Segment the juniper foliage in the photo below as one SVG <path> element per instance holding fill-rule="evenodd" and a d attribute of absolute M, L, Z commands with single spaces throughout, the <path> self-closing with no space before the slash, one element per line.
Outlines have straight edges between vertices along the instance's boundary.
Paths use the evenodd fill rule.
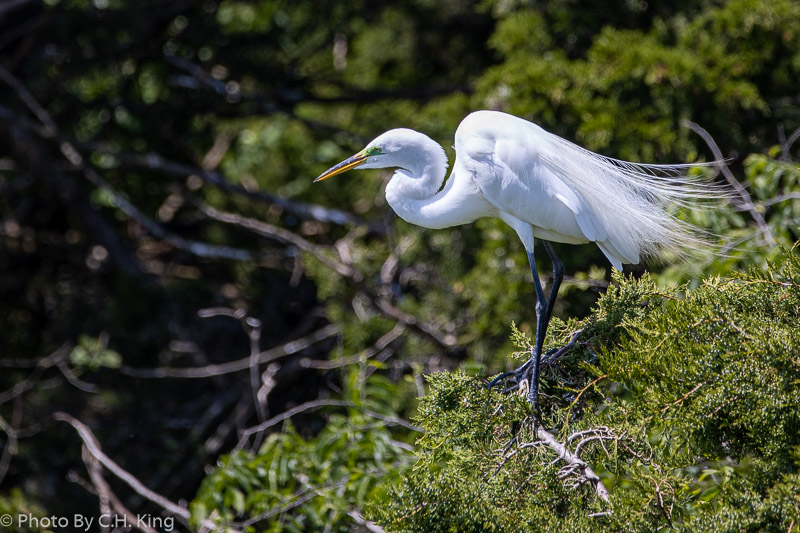
<path fill-rule="evenodd" d="M 421 401 L 417 422 L 427 430 L 418 443 L 418 464 L 372 508 L 373 516 L 391 531 L 652 531 L 668 528 L 697 531 L 786 531 L 800 522 L 800 375 L 800 257 L 795 249 L 787 252 L 782 265 L 708 279 L 696 288 L 661 289 L 647 274 L 639 279 L 620 275 L 586 320 L 555 324 L 546 344 L 552 347 L 566 344 L 574 331 L 581 329 L 574 351 L 544 373 L 543 426 L 593 467 L 611 493 L 610 508 L 591 485 L 566 472 L 552 450 L 538 442 L 521 393 L 488 390 L 484 381 L 461 372 L 431 375 L 429 395 Z M 517 332 L 511 338 L 525 352 L 530 340 Z M 609 437 L 584 440 L 593 434 Z"/>

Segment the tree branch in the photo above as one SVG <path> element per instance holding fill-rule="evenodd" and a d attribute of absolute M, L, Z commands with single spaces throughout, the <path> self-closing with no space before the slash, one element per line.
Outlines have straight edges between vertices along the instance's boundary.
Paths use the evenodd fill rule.
<path fill-rule="evenodd" d="M 599 477 L 586 462 L 581 459 L 577 454 L 572 452 L 551 433 L 547 431 L 537 420 L 536 425 L 536 432 L 538 439 L 556 453 L 557 457 L 568 465 L 580 471 L 582 476 L 592 484 L 598 496 L 606 503 L 610 504 L 609 492 L 608 491 Z"/>
<path fill-rule="evenodd" d="M 190 514 L 189 510 L 173 502 L 143 485 L 139 480 L 112 460 L 103 452 L 99 443 L 89 427 L 67 413 L 57 412 L 52 415 L 55 420 L 67 423 L 77 431 L 82 440 L 87 451 L 108 470 L 125 483 L 138 494 L 153 503 L 179 518 L 188 525 Z M 207 521 L 212 528 L 216 525 Z"/>
<path fill-rule="evenodd" d="M 720 150 L 716 143 L 707 130 L 692 121 L 684 120 L 682 124 L 701 136 L 710 148 L 719 168 L 728 182 L 735 190 L 741 199 L 741 206 L 752 215 L 751 216 L 758 226 L 761 234 L 763 234 L 767 241 L 771 246 L 776 246 L 770 227 L 756 207 L 749 194 L 744 187 L 735 177 L 728 167 Z"/>
<path fill-rule="evenodd" d="M 310 242 L 298 235 L 288 230 L 254 219 L 231 213 L 221 211 L 195 199 L 194 202 L 203 213 L 216 220 L 241 227 L 267 238 L 274 239 L 291 244 L 308 253 L 338 274 L 348 280 L 357 289 L 369 299 L 378 311 L 416 330 L 442 347 L 448 349 L 452 348 L 456 342 L 454 336 L 442 333 L 434 326 L 398 309 L 385 298 L 381 297 L 364 284 L 364 278 L 362 274 L 348 265 L 335 259 L 325 252 L 324 248 Z"/>
<path fill-rule="evenodd" d="M 157 531 L 143 524 L 130 512 L 113 492 L 103 476 L 100 462 L 89 451 L 85 443 L 82 447 L 82 457 L 93 486 L 100 501 L 101 510 L 101 515 L 107 516 L 111 515 L 111 506 L 119 514 L 126 517 L 126 522 L 144 533 L 158 533 Z"/>
<path fill-rule="evenodd" d="M 121 373 L 132 377 L 153 379 L 162 378 L 197 379 L 207 378 L 237 372 L 251 368 L 253 358 L 249 356 L 237 360 L 219 364 L 214 364 L 201 367 L 179 368 L 166 367 L 152 368 L 139 368 L 123 365 L 120 369 Z M 338 326 L 330 324 L 308 335 L 279 346 L 258 353 L 257 364 L 263 364 L 270 361 L 302 351 L 310 346 L 339 333 Z"/>

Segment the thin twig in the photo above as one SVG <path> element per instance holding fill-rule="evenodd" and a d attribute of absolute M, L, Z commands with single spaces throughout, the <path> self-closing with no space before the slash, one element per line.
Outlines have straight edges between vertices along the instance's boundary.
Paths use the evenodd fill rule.
<path fill-rule="evenodd" d="M 782 140 L 781 147 L 781 155 L 780 160 L 784 162 L 791 162 L 791 155 L 790 151 L 792 146 L 797 140 L 800 136 L 800 128 L 798 128 L 786 139 Z M 784 136 L 783 132 L 783 128 L 781 124 L 779 131 L 782 137 Z"/>
<path fill-rule="evenodd" d="M 302 412 L 310 411 L 325 407 L 345 407 L 358 410 L 367 416 L 378 419 L 385 423 L 393 425 L 398 425 L 415 432 L 424 433 L 424 429 L 397 417 L 384 415 L 361 407 L 350 401 L 334 400 L 313 400 L 299 405 L 257 425 L 246 429 L 242 431 L 242 435 L 235 449 L 242 449 L 245 445 L 250 435 L 257 434 L 262 432 Z"/>
<path fill-rule="evenodd" d="M 347 513 L 356 524 L 364 528 L 371 533 L 384 533 L 384 529 L 375 523 L 366 519 L 359 511 L 354 509 Z"/>
<path fill-rule="evenodd" d="M 238 524 L 243 528 L 247 528 L 259 522 L 270 518 L 276 515 L 285 513 L 302 505 L 308 501 L 320 495 L 324 492 L 336 489 L 347 484 L 350 479 L 349 477 L 338 482 L 322 487 L 313 487 L 300 493 L 294 495 L 296 499 L 281 506 L 275 507 L 268 511 L 258 516 L 245 521 Z"/>
<path fill-rule="evenodd" d="M 666 412 L 669 408 L 682 402 L 688 398 L 692 394 L 706 384 L 706 382 L 700 382 L 694 387 L 680 398 L 674 401 L 662 408 L 661 413 Z"/>
<path fill-rule="evenodd" d="M 202 379 L 236 372 L 249 369 L 252 363 L 251 355 L 237 360 L 219 364 L 214 364 L 201 367 L 177 368 L 169 367 L 147 368 L 138 368 L 124 365 L 119 368 L 121 373 L 132 377 L 157 379 L 162 378 L 195 379 Z M 301 351 L 315 344 L 338 334 L 340 330 L 337 325 L 330 324 L 308 335 L 279 346 L 258 353 L 258 364 L 263 364 Z"/>
<path fill-rule="evenodd" d="M 112 491 L 102 474 L 102 468 L 100 463 L 89 451 L 85 443 L 82 447 L 82 458 L 90 477 L 93 486 L 100 502 L 101 510 L 100 508 L 101 516 L 111 516 L 111 507 L 113 507 L 117 514 L 125 517 L 127 524 L 138 529 L 144 533 L 158 533 L 157 531 L 149 527 L 130 512 Z M 98 523 L 106 532 L 110 529 L 107 524 Z"/>
<path fill-rule="evenodd" d="M 398 323 L 392 329 L 377 340 L 375 344 L 355 355 L 334 360 L 326 361 L 320 361 L 308 358 L 300 359 L 299 365 L 305 368 L 311 368 L 323 370 L 327 370 L 358 363 L 365 361 L 379 354 L 388 346 L 400 337 L 407 327 L 403 323 Z"/>
<path fill-rule="evenodd" d="M 329 406 L 342 407 L 355 407 L 354 403 L 349 401 L 333 400 L 314 400 L 299 405 L 261 423 L 256 426 L 245 429 L 236 448 L 239 449 L 243 447 L 250 435 L 257 434 L 290 418 L 299 413 Z"/>
<path fill-rule="evenodd" d="M 401 322 L 432 340 L 445 349 L 450 349 L 456 344 L 456 338 L 452 335 L 443 333 L 435 326 L 397 308 L 386 298 L 379 296 L 370 288 L 365 285 L 363 274 L 343 262 L 339 261 L 326 252 L 324 248 L 311 242 L 292 232 L 258 220 L 231 213 L 221 211 L 195 199 L 193 201 L 199 210 L 211 218 L 247 229 L 265 237 L 290 243 L 300 249 L 309 253 L 315 258 L 343 277 L 369 299 L 376 309 L 385 315 Z"/>
<path fill-rule="evenodd" d="M 706 130 L 697 124 L 688 120 L 683 120 L 682 124 L 701 136 L 711 150 L 723 175 L 739 196 L 741 200 L 742 207 L 749 212 L 751 216 L 758 226 L 760 231 L 765 237 L 771 246 L 775 246 L 776 244 L 771 231 L 765 220 L 754 204 L 750 195 L 729 169 L 719 148 L 714 140 Z"/>
<path fill-rule="evenodd" d="M 22 416 L 22 403 L 19 397 L 15 399 L 11 422 L 10 424 L 0 415 L 0 429 L 5 433 L 7 437 L 0 462 L 0 486 L 8 471 L 12 458 L 18 451 L 18 426 L 20 425 Z"/>
<path fill-rule="evenodd" d="M 0 404 L 16 398 L 34 387 L 41 377 L 45 370 L 64 361 L 69 354 L 72 348 L 71 344 L 65 343 L 50 355 L 38 361 L 34 370 L 30 373 L 26 379 L 17 383 L 10 389 L 0 393 Z"/>
<path fill-rule="evenodd" d="M 333 259 L 330 255 L 325 253 L 324 248 L 309 241 L 290 231 L 259 220 L 232 213 L 222 211 L 212 207 L 198 199 L 192 197 L 191 200 L 202 213 L 215 220 L 246 229 L 264 237 L 293 245 L 302 250 L 310 253 L 321 262 L 342 276 L 353 279 L 358 282 L 362 281 L 361 274 L 350 267 Z"/>

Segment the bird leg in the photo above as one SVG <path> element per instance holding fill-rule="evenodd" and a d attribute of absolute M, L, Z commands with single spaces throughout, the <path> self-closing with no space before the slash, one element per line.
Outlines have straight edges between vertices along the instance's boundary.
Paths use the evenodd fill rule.
<path fill-rule="evenodd" d="M 546 318 L 546 328 L 549 323 L 553 311 L 554 303 L 564 276 L 564 268 L 563 264 L 553 249 L 551 244 L 549 241 L 541 240 L 542 244 L 549 256 L 553 265 L 553 281 L 548 302 L 547 301 Z"/>
<path fill-rule="evenodd" d="M 553 249 L 550 241 L 540 240 L 553 264 L 553 280 L 549 299 L 544 303 L 544 293 L 538 273 L 534 256 L 532 252 L 528 253 L 537 299 L 536 309 L 537 321 L 535 345 L 532 351 L 528 373 L 530 377 L 530 387 L 527 399 L 533 403 L 535 413 L 538 413 L 539 370 L 543 344 L 557 295 L 564 276 L 564 266 Z"/>
<path fill-rule="evenodd" d="M 534 256 L 532 252 L 528 252 L 528 256 L 533 278 L 537 299 L 535 310 L 537 319 L 535 343 L 531 354 L 530 365 L 525 373 L 529 379 L 529 383 L 528 400 L 533 403 L 534 412 L 538 414 L 538 385 L 541 353 L 547 325 L 549 302 L 545 303 L 545 298 L 538 273 Z"/>
<path fill-rule="evenodd" d="M 512 384 L 517 384 L 524 379 L 528 381 L 528 400 L 534 405 L 534 412 L 538 412 L 538 394 L 539 370 L 545 336 L 553 310 L 556 297 L 564 276 L 564 269 L 563 264 L 555 253 L 550 242 L 542 240 L 542 244 L 553 264 L 553 280 L 549 299 L 545 300 L 544 293 L 533 253 L 529 251 L 528 256 L 531 269 L 537 298 L 536 309 L 537 320 L 536 329 L 536 336 L 530 359 L 516 370 L 499 375 L 490 382 L 488 387 L 492 388 L 495 384 L 504 379 L 511 378 Z"/>

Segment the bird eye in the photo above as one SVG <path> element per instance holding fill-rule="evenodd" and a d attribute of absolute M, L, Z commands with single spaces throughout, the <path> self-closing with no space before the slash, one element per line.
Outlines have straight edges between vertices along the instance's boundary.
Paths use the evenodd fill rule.
<path fill-rule="evenodd" d="M 365 153 L 366 156 L 372 156 L 377 155 L 381 153 L 381 148 L 377 146 L 373 146 L 373 147 L 368 148 Z"/>

